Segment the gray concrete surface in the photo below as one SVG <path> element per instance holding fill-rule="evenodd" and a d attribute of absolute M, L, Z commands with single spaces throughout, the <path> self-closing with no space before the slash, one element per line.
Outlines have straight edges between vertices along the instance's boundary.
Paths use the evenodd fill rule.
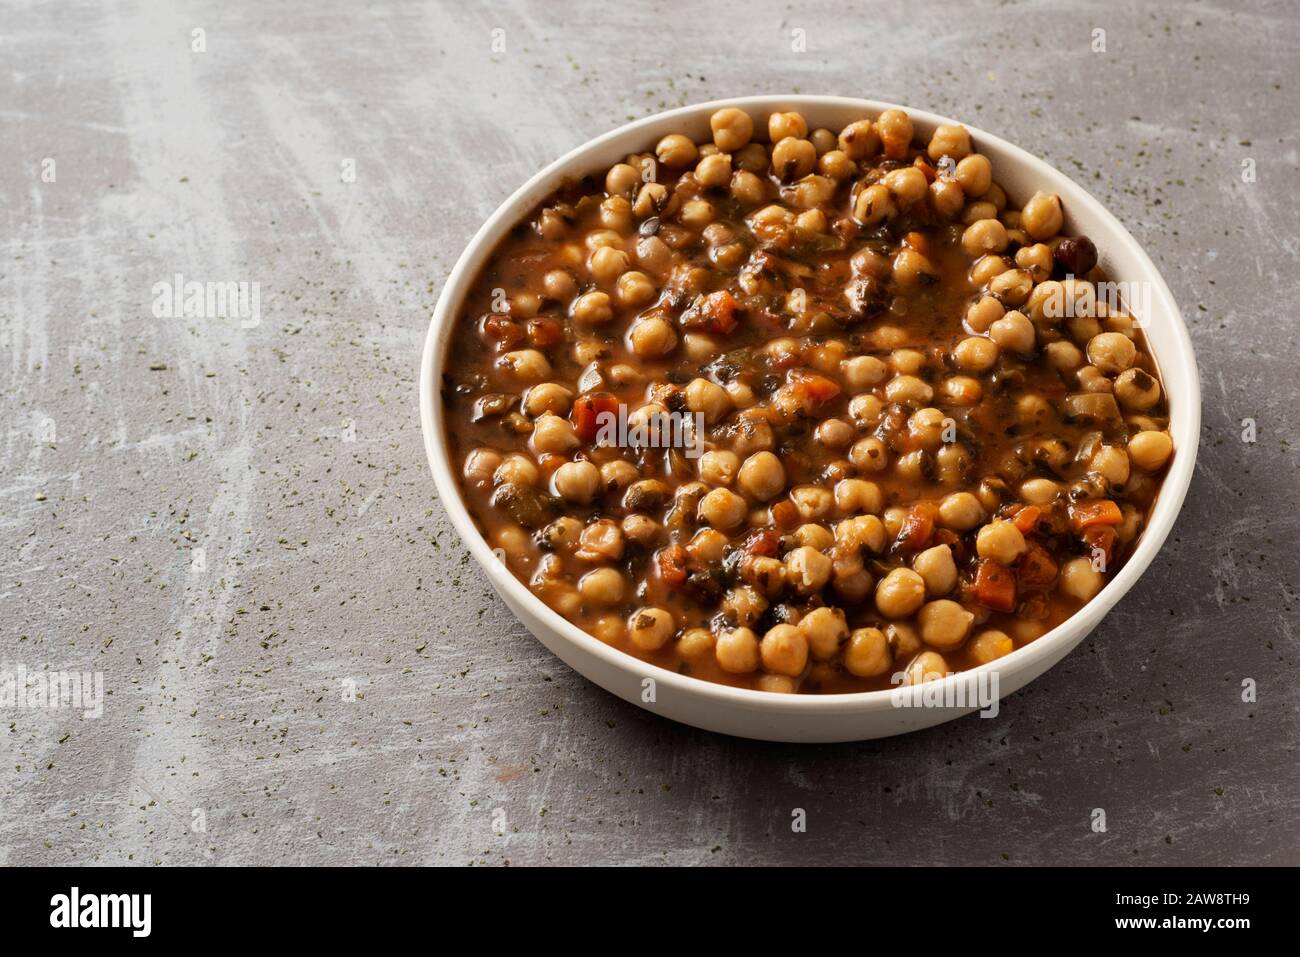
<path fill-rule="evenodd" d="M 0 864 L 481 863 L 798 863 L 1107 864 L 1300 863 L 1297 680 L 1296 302 L 1300 297 L 1297 129 L 1300 12 L 1289 2 L 1061 2 L 689 4 L 397 3 L 6 2 L 0 12 L 0 324 L 4 422 L 0 461 L 0 665 L 103 672 L 103 717 L 17 707 L 0 710 Z M 1083 647 L 985 721 L 969 719 L 905 738 L 849 746 L 793 747 L 726 739 L 672 724 L 615 700 L 566 670 L 514 621 L 466 553 L 435 498 L 423 455 L 415 397 L 418 350 L 443 278 L 479 222 L 542 163 L 632 117 L 721 96 L 784 91 L 871 95 L 965 118 L 1041 154 L 1088 186 L 1144 241 L 1184 308 L 1204 377 L 1204 446 L 1186 510 L 1154 567 Z M 179 273 L 188 279 L 259 283 L 261 322 L 155 317 L 153 285 Z M 793 809 L 807 811 L 807 833 L 791 833 Z M 1258 701 L 1241 701 L 1244 678 L 1257 682 Z M 1256 421 L 1257 442 L 1241 441 L 1244 418 Z M 1093 832 L 1093 808 L 1105 809 L 1107 831 Z"/>

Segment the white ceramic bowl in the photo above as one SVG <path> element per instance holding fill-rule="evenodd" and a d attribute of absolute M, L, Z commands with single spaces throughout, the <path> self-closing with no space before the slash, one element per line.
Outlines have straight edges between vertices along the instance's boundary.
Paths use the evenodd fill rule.
<path fill-rule="evenodd" d="M 682 131 L 700 143 L 710 138 L 709 116 L 720 107 L 737 107 L 748 111 L 761 129 L 771 111 L 799 110 L 813 127 L 837 128 L 897 105 L 877 101 L 818 96 L 763 96 L 711 102 L 669 111 L 622 126 L 568 153 L 530 179 L 492 214 L 470 243 L 448 277 L 429 327 L 421 362 L 419 399 L 426 451 L 440 497 L 457 530 L 508 606 L 546 647 L 585 677 L 629 702 L 690 725 L 744 737 L 789 742 L 826 742 L 871 739 L 928 727 L 971 712 L 975 707 L 899 707 L 893 691 L 830 695 L 782 695 L 734 688 L 691 678 L 642 662 L 593 638 L 549 608 L 498 562 L 467 512 L 458 489 L 457 470 L 448 459 L 439 384 L 454 323 L 463 300 L 492 251 L 511 228 L 566 179 L 604 171 L 630 153 L 649 150 L 665 134 Z M 1018 207 L 1038 189 L 1060 194 L 1070 234 L 1086 233 L 1096 244 L 1103 267 L 1112 281 L 1141 282 L 1149 295 L 1150 315 L 1139 315 L 1167 390 L 1176 454 L 1139 545 L 1117 575 L 1078 613 L 1035 641 L 988 665 L 942 680 L 948 690 L 996 669 L 1000 697 L 1014 692 L 1058 662 L 1092 630 L 1153 561 L 1176 519 L 1192 476 L 1198 444 L 1200 409 L 1198 372 L 1191 344 L 1174 299 L 1149 258 L 1125 228 L 1095 199 L 1060 172 L 1020 148 L 967 124 L 977 150 L 992 159 L 996 178 Z M 920 136 L 926 139 L 937 125 L 959 122 L 903 106 Z"/>

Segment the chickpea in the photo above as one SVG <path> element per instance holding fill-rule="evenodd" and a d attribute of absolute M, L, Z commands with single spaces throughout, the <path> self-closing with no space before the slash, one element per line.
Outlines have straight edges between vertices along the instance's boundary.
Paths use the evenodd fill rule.
<path fill-rule="evenodd" d="M 1090 469 L 1101 474 L 1111 486 L 1123 486 L 1128 480 L 1130 473 L 1129 456 L 1125 450 L 1112 446 L 1103 446 L 1093 455 L 1089 465 Z"/>
<path fill-rule="evenodd" d="M 935 211 L 945 220 L 953 220 L 959 215 L 963 207 L 965 198 L 960 185 L 954 180 L 938 177 L 929 186 L 930 202 Z"/>
<path fill-rule="evenodd" d="M 695 162 L 698 156 L 697 146 L 687 137 L 681 134 L 669 134 L 661 139 L 655 148 L 656 155 L 660 162 L 670 169 L 682 169 Z"/>
<path fill-rule="evenodd" d="M 593 325 L 602 324 L 612 319 L 613 315 L 608 294 L 600 291 L 592 291 L 581 296 L 574 302 L 571 312 L 574 321 L 583 325 Z"/>
<path fill-rule="evenodd" d="M 661 239 L 657 236 L 641 237 L 636 244 L 637 262 L 652 275 L 663 276 L 669 273 L 673 260 L 673 253 L 670 247 Z"/>
<path fill-rule="evenodd" d="M 920 552 L 913 560 L 913 568 L 924 581 L 927 593 L 933 596 L 939 596 L 947 594 L 956 586 L 958 574 L 950 546 L 946 545 L 937 545 Z"/>
<path fill-rule="evenodd" d="M 818 591 L 829 581 L 833 563 L 832 559 L 810 546 L 802 546 L 791 551 L 786 557 L 787 580 L 800 595 L 808 595 Z"/>
<path fill-rule="evenodd" d="M 639 356 L 645 358 L 655 358 L 667 355 L 677 346 L 677 335 L 672 325 L 660 316 L 648 316 L 637 321 L 631 328 L 628 335 L 633 351 Z"/>
<path fill-rule="evenodd" d="M 1029 504 L 1042 505 L 1051 502 L 1059 494 L 1060 488 L 1056 482 L 1045 478 L 1036 478 L 1025 481 L 1020 487 L 1020 497 Z"/>
<path fill-rule="evenodd" d="M 645 273 L 638 271 L 626 271 L 617 277 L 615 285 L 615 295 L 620 305 L 630 308 L 640 308 L 654 300 L 657 290 L 655 284 Z M 599 295 L 599 293 L 590 293 L 586 295 Z"/>
<path fill-rule="evenodd" d="M 577 290 L 577 285 L 572 275 L 563 269 L 555 269 L 547 272 L 543 278 L 543 288 L 548 297 L 561 303 L 566 302 L 573 297 Z"/>
<path fill-rule="evenodd" d="M 966 316 L 966 323 L 975 333 L 984 333 L 991 327 L 992 323 L 1004 315 L 1005 309 L 999 300 L 994 297 L 985 295 L 968 309 Z"/>
<path fill-rule="evenodd" d="M 485 486 L 491 481 L 495 472 L 502 461 L 502 456 L 495 450 L 484 447 L 473 450 L 466 456 L 462 474 L 467 481 L 480 487 Z"/>
<path fill-rule="evenodd" d="M 842 449 L 851 442 L 855 434 L 853 427 L 839 418 L 830 418 L 820 422 L 814 432 L 815 439 L 829 449 Z"/>
<path fill-rule="evenodd" d="M 828 607 L 819 607 L 808 613 L 798 624 L 798 629 L 806 640 L 809 651 L 814 659 L 820 661 L 830 660 L 838 651 L 840 645 L 849 634 L 843 609 Z"/>
<path fill-rule="evenodd" d="M 679 654 L 688 660 L 698 660 L 714 654 L 715 646 L 715 639 L 712 633 L 706 628 L 693 628 L 685 631 L 679 640 L 676 647 Z"/>
<path fill-rule="evenodd" d="M 963 491 L 950 494 L 941 501 L 939 507 L 939 522 L 943 527 L 958 531 L 967 531 L 976 527 L 984 520 L 984 509 L 979 500 L 973 493 Z"/>
<path fill-rule="evenodd" d="M 778 457 L 770 451 L 760 451 L 748 457 L 740 467 L 737 479 L 740 489 L 750 497 L 760 502 L 765 502 L 776 496 L 785 488 L 786 478 L 784 469 Z"/>
<path fill-rule="evenodd" d="M 981 527 L 977 534 L 976 547 L 978 555 L 982 558 L 990 559 L 1004 565 L 1010 565 L 1028 549 L 1021 531 L 1011 522 L 998 519 Z"/>
<path fill-rule="evenodd" d="M 764 692 L 779 694 L 792 694 L 798 689 L 795 680 L 784 675 L 772 674 L 763 674 L 756 679 L 755 689 Z"/>
<path fill-rule="evenodd" d="M 610 285 L 630 267 L 630 262 L 626 253 L 611 246 L 600 246 L 592 254 L 589 261 L 589 268 L 593 279 L 603 285 Z M 604 294 L 590 293 L 578 300 L 580 304 L 589 297 Z M 606 308 L 608 303 L 608 296 L 605 297 Z"/>
<path fill-rule="evenodd" d="M 690 411 L 702 413 L 706 424 L 713 424 L 730 411 L 733 403 L 730 396 L 724 388 L 704 378 L 694 378 L 685 388 L 685 398 L 687 407 Z"/>
<path fill-rule="evenodd" d="M 746 627 L 740 627 L 724 633 L 716 639 L 715 658 L 718 664 L 723 670 L 733 674 L 745 674 L 753 672 L 758 668 L 760 659 L 760 648 L 758 638 L 752 630 Z"/>
<path fill-rule="evenodd" d="M 734 199 L 743 204 L 752 206 L 761 203 L 767 195 L 767 190 L 763 181 L 756 175 L 745 170 L 740 170 L 733 175 L 730 186 L 730 192 Z"/>
<path fill-rule="evenodd" d="M 1105 583 L 1105 577 L 1094 568 L 1089 558 L 1079 557 L 1067 561 L 1061 568 L 1058 581 L 1058 587 L 1061 593 L 1083 602 L 1089 601 L 1101 590 Z"/>
<path fill-rule="evenodd" d="M 771 143 L 778 143 L 787 136 L 805 140 L 808 136 L 808 128 L 807 123 L 803 116 L 797 112 L 773 112 L 768 119 L 768 136 Z"/>
<path fill-rule="evenodd" d="M 817 169 L 820 175 L 837 182 L 850 178 L 857 171 L 854 163 L 844 151 L 838 149 L 834 149 L 823 154 L 818 158 Z"/>
<path fill-rule="evenodd" d="M 523 400 L 524 411 L 535 418 L 547 412 L 559 415 L 567 413 L 571 403 L 573 394 L 570 390 L 556 383 L 550 382 L 543 382 L 529 388 L 525 393 Z"/>
<path fill-rule="evenodd" d="M 656 651 L 663 647 L 676 631 L 676 623 L 672 615 L 664 609 L 652 607 L 646 607 L 633 612 L 628 619 L 628 636 L 636 647 L 644 651 Z"/>
<path fill-rule="evenodd" d="M 863 355 L 845 359 L 840 365 L 840 370 L 844 380 L 848 387 L 856 391 L 870 388 L 885 380 L 889 370 L 885 363 L 878 358 Z"/>
<path fill-rule="evenodd" d="M 886 673 L 892 662 L 892 656 L 886 635 L 878 628 L 871 627 L 854 630 L 844 651 L 843 662 L 845 669 L 857 677 L 873 677 Z"/>
<path fill-rule="evenodd" d="M 714 142 L 719 150 L 725 153 L 734 153 L 749 144 L 753 134 L 753 122 L 748 114 L 738 108 L 724 108 L 714 113 L 710 119 Z"/>
<path fill-rule="evenodd" d="M 593 464 L 587 461 L 565 462 L 556 471 L 552 479 L 555 492 L 566 500 L 578 504 L 587 504 L 594 498 L 600 484 L 600 470 Z"/>
<path fill-rule="evenodd" d="M 875 436 L 870 436 L 860 440 L 854 444 L 849 453 L 849 459 L 851 464 L 858 469 L 869 472 L 883 471 L 889 464 L 889 450 L 882 440 Z"/>
<path fill-rule="evenodd" d="M 1033 239 L 1041 241 L 1049 239 L 1058 234 L 1063 226 L 1063 214 L 1059 197 L 1039 191 L 1022 207 L 1020 224 Z"/>
<path fill-rule="evenodd" d="M 505 353 L 497 362 L 516 380 L 522 383 L 538 382 L 550 377 L 551 373 L 550 363 L 544 354 L 534 348 Z"/>
<path fill-rule="evenodd" d="M 1147 411 L 1159 402 L 1162 394 L 1160 383 L 1146 371 L 1139 368 L 1129 368 L 1119 373 L 1114 382 L 1114 393 L 1118 401 L 1127 409 L 1138 411 Z"/>
<path fill-rule="evenodd" d="M 598 605 L 611 606 L 622 602 L 625 589 L 625 582 L 621 573 L 614 568 L 605 567 L 592 570 L 582 577 L 578 584 L 578 589 L 584 601 Z"/>
<path fill-rule="evenodd" d="M 808 641 L 799 628 L 788 624 L 778 624 L 768 631 L 761 640 L 760 653 L 764 669 L 770 673 L 794 677 L 801 675 L 806 667 L 809 651 Z"/>
<path fill-rule="evenodd" d="M 888 618 L 905 618 L 916 612 L 925 601 L 926 589 L 925 582 L 921 575 L 911 569 L 897 568 L 889 572 L 877 585 L 875 595 L 876 606 L 880 613 Z"/>
<path fill-rule="evenodd" d="M 1016 265 L 1029 272 L 1034 282 L 1040 283 L 1046 280 L 1051 274 L 1054 264 L 1052 252 L 1049 246 L 1040 243 L 1032 246 L 1025 246 L 1018 250 L 1015 257 Z"/>
<path fill-rule="evenodd" d="M 734 453 L 726 450 L 712 450 L 704 453 L 698 461 L 698 472 L 701 480 L 711 485 L 718 486 L 730 486 L 735 479 L 740 466 L 739 459 Z"/>
<path fill-rule="evenodd" d="M 997 296 L 1006 306 L 1019 306 L 1025 303 L 1032 291 L 1034 283 L 1032 275 L 1024 269 L 1010 269 L 1000 273 L 989 282 L 989 290 L 991 294 Z"/>
<path fill-rule="evenodd" d="M 885 386 L 885 395 L 887 400 L 902 405 L 924 405 L 930 403 L 933 398 L 933 388 L 922 380 L 914 376 L 908 375 L 897 375 Z"/>
<path fill-rule="evenodd" d="M 924 174 L 917 167 L 906 167 L 886 173 L 881 182 L 890 192 L 901 207 L 909 207 L 921 201 L 927 195 L 928 183 Z"/>
<path fill-rule="evenodd" d="M 611 195 L 629 196 L 641 183 L 641 175 L 632 165 L 621 163 L 611 167 L 606 176 L 605 183 L 606 192 Z"/>
<path fill-rule="evenodd" d="M 1011 268 L 1009 261 L 1004 257 L 992 254 L 986 254 L 976 261 L 970 272 L 970 282 L 976 287 L 988 285 L 994 279 Z"/>
<path fill-rule="evenodd" d="M 928 146 L 927 153 L 931 159 L 936 162 L 946 155 L 958 162 L 971 154 L 971 142 L 969 132 L 961 125 L 940 125 L 934 132 Z"/>
<path fill-rule="evenodd" d="M 851 160 L 858 160 L 873 156 L 881 149 L 881 138 L 874 124 L 869 120 L 864 119 L 850 124 L 841 131 L 838 138 L 838 148 Z"/>
<path fill-rule="evenodd" d="M 859 192 L 854 200 L 853 217 L 865 227 L 870 228 L 893 216 L 896 211 L 892 195 L 883 185 L 875 184 Z"/>
<path fill-rule="evenodd" d="M 883 495 L 879 487 L 873 482 L 850 478 L 840 480 L 835 484 L 833 493 L 836 506 L 842 514 L 874 514 L 879 512 L 883 506 Z"/>
<path fill-rule="evenodd" d="M 945 660 L 940 654 L 932 651 L 924 651 L 919 654 L 906 669 L 904 681 L 905 685 L 916 685 L 941 679 L 951 673 Z"/>
<path fill-rule="evenodd" d="M 1035 344 L 1036 334 L 1034 326 L 1026 316 L 1017 311 L 1011 311 L 993 323 L 989 330 L 989 336 L 999 349 L 1024 355 L 1032 352 Z"/>
<path fill-rule="evenodd" d="M 1131 339 L 1121 333 L 1107 332 L 1093 336 L 1087 343 L 1087 354 L 1090 362 L 1102 372 L 1108 375 L 1114 375 L 1128 369 L 1134 363 L 1136 356 L 1136 347 Z"/>
<path fill-rule="evenodd" d="M 626 460 L 620 459 L 616 459 L 603 463 L 600 467 L 602 487 L 609 491 L 621 491 L 629 486 L 638 479 L 640 474 L 636 467 Z"/>
<path fill-rule="evenodd" d="M 1077 370 L 1083 363 L 1083 354 L 1075 345 L 1067 340 L 1061 340 L 1049 343 L 1044 348 L 1044 353 L 1050 365 L 1060 371 L 1067 372 Z"/>
<path fill-rule="evenodd" d="M 954 650 L 964 643 L 974 620 L 974 615 L 958 603 L 947 599 L 940 599 L 927 603 L 918 614 L 918 623 L 923 641 L 927 644 L 942 651 Z"/>
<path fill-rule="evenodd" d="M 866 549 L 874 553 L 879 553 L 884 550 L 889 537 L 883 522 L 875 515 L 863 515 L 842 520 L 835 528 L 836 541 L 851 549 Z"/>
<path fill-rule="evenodd" d="M 1149 430 L 1139 432 L 1130 439 L 1128 445 L 1128 456 L 1132 463 L 1144 471 L 1156 471 L 1163 467 L 1173 452 L 1173 444 L 1168 432 Z"/>
<path fill-rule="evenodd" d="M 983 196 L 988 190 L 992 183 L 992 169 L 990 161 L 984 155 L 972 154 L 963 158 L 957 163 L 954 175 L 965 196 L 973 198 Z"/>
<path fill-rule="evenodd" d="M 1014 644 L 1011 638 L 1003 632 L 991 629 L 979 633 L 972 638 L 968 648 L 968 653 L 977 664 L 986 664 L 1010 653 L 1014 648 Z"/>
<path fill-rule="evenodd" d="M 887 158 L 897 160 L 906 159 L 913 136 L 913 125 L 906 113 L 895 108 L 882 112 L 875 122 L 875 128 L 878 132 Z"/>
<path fill-rule="evenodd" d="M 639 218 L 644 219 L 665 212 L 671 212 L 676 203 L 671 199 L 669 188 L 659 182 L 647 182 L 640 188 L 633 206 L 633 212 Z"/>
<path fill-rule="evenodd" d="M 838 148 L 837 135 L 830 130 L 825 128 L 818 128 L 807 136 L 813 143 L 817 150 L 819 156 Z"/>
<path fill-rule="evenodd" d="M 527 486 L 535 486 L 540 478 L 540 473 L 536 464 L 526 455 L 515 453 L 506 457 L 498 467 L 493 476 L 493 483 L 497 485 L 509 483 Z"/>
<path fill-rule="evenodd" d="M 534 450 L 539 454 L 552 453 L 565 453 L 579 446 L 581 443 L 569 421 L 551 413 L 542 413 L 534 423 L 531 441 Z"/>
<path fill-rule="evenodd" d="M 1007 248 L 1008 240 L 1006 230 L 1002 223 L 996 219 L 989 218 L 980 220 L 968 226 L 963 233 L 961 242 L 964 251 L 971 257 L 980 257 L 987 253 L 999 253 Z"/>
<path fill-rule="evenodd" d="M 716 529 L 729 530 L 739 527 L 746 519 L 747 507 L 743 498 L 725 488 L 715 488 L 709 492 L 700 500 L 698 510 L 700 519 Z"/>
<path fill-rule="evenodd" d="M 994 341 L 980 337 L 970 337 L 960 341 L 953 349 L 953 361 L 957 368 L 972 372 L 986 372 L 996 364 L 999 356 L 999 345 Z"/>
<path fill-rule="evenodd" d="M 718 153 L 701 158 L 695 170 L 695 179 L 702 187 L 715 189 L 725 187 L 730 180 L 732 175 L 730 156 L 724 153 Z"/>
<path fill-rule="evenodd" d="M 707 201 L 698 199 L 685 202 L 678 213 L 678 220 L 684 225 L 696 230 L 701 230 L 713 222 L 717 216 L 715 207 Z"/>

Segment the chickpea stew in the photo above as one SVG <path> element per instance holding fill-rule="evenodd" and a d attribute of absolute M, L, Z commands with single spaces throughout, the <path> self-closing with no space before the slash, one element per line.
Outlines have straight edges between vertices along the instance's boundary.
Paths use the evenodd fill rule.
<path fill-rule="evenodd" d="M 923 143 L 905 112 L 892 109 L 837 130 L 812 129 L 800 113 L 773 113 L 764 127 L 740 109 L 714 113 L 710 143 L 673 134 L 597 177 L 564 185 L 499 245 L 460 311 L 442 380 L 449 442 L 469 513 L 510 570 L 546 604 L 602 642 L 677 672 L 731 685 L 783 693 L 853 692 L 922 681 L 990 662 L 1039 637 L 1090 601 L 1123 563 L 1143 528 L 1173 453 L 1164 390 L 1138 321 L 1102 289 L 1097 251 L 1087 237 L 1066 235 L 1060 198 L 1040 191 L 1016 208 L 963 126 L 941 126 Z M 644 439 L 674 414 L 686 420 L 679 443 Z"/>

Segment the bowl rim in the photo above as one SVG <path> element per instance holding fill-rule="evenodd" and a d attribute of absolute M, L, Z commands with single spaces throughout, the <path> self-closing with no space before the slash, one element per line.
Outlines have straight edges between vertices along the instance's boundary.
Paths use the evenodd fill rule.
<path fill-rule="evenodd" d="M 1064 643 L 1081 641 L 1125 595 L 1158 554 L 1179 515 L 1193 475 L 1199 443 L 1201 412 L 1199 371 L 1185 322 L 1170 290 L 1149 256 L 1128 230 L 1102 203 L 1058 169 L 1018 146 L 973 125 L 916 108 L 873 99 L 811 94 L 773 94 L 714 100 L 663 111 L 621 125 L 574 148 L 541 169 L 503 201 L 474 234 L 444 282 L 421 350 L 419 384 L 420 415 L 426 454 L 443 507 L 472 555 L 502 596 L 525 607 L 559 637 L 637 679 L 652 677 L 661 688 L 735 708 L 782 715 L 857 714 L 895 709 L 895 689 L 829 694 L 782 694 L 731 686 L 679 674 L 602 643 L 546 605 L 497 559 L 467 510 L 448 456 L 440 387 L 452 323 L 488 255 L 541 197 L 536 195 L 544 184 L 553 189 L 565 178 L 590 174 L 595 163 L 585 158 L 616 140 L 629 138 L 672 120 L 688 120 L 729 106 L 754 111 L 832 107 L 858 110 L 872 117 L 887 109 L 903 109 L 914 122 L 929 128 L 946 124 L 964 125 L 977 142 L 993 144 L 1064 198 L 1067 212 L 1076 204 L 1107 225 L 1140 275 L 1120 277 L 1150 282 L 1153 314 L 1164 314 L 1172 335 L 1163 352 L 1151 351 L 1159 369 L 1178 366 L 1186 373 L 1186 386 L 1178 396 L 1168 395 L 1171 411 L 1176 400 L 1186 411 L 1175 439 L 1175 455 L 1135 552 L 1102 590 L 1074 614 L 1033 641 L 996 660 L 940 679 L 947 686 L 977 680 L 980 674 L 1029 671 Z M 635 149 L 646 149 L 649 132 Z M 1108 239 L 1103 253 L 1116 248 Z"/>

